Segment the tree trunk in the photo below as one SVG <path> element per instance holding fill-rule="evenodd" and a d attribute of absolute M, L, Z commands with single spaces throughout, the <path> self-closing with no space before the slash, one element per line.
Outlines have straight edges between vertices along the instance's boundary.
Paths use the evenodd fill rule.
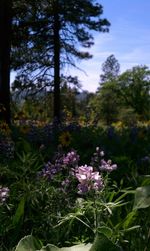
<path fill-rule="evenodd" d="M 54 3 L 54 119 L 56 119 L 59 123 L 60 121 L 60 33 L 59 35 L 60 29 L 59 13 L 58 8 L 58 1 L 56 0 Z"/>
<path fill-rule="evenodd" d="M 0 0 L 0 34 L 1 32 L 0 41 L 0 120 L 3 120 L 10 124 L 10 62 L 11 36 L 11 14 L 12 0 Z"/>

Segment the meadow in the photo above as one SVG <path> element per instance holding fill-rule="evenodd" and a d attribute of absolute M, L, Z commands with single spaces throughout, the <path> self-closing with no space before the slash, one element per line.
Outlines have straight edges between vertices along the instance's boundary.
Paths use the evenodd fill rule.
<path fill-rule="evenodd" d="M 85 124 L 69 123 L 61 124 L 27 120 L 16 120 L 11 129 L 2 121 L 0 125 L 0 166 L 1 170 L 0 177 L 0 243 L 0 250 L 4 251 L 47 250 L 88 250 L 92 251 L 99 250 L 148 251 L 150 247 L 150 174 L 150 123 L 140 123 L 135 126 L 126 126 L 119 122 L 108 127 L 103 127 Z"/>

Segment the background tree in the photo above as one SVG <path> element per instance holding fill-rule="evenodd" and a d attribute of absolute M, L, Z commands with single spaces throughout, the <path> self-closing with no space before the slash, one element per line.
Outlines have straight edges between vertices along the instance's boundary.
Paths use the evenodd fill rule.
<path fill-rule="evenodd" d="M 0 30 L 1 34 L 0 43 L 0 120 L 4 120 L 8 123 L 10 123 L 10 49 L 11 29 L 11 10 L 12 4 L 11 0 L 1 0 L 0 3 Z"/>
<path fill-rule="evenodd" d="M 32 72 L 31 76 L 33 81 L 37 78 L 43 76 L 47 78 L 54 89 L 54 116 L 58 118 L 60 117 L 60 72 L 64 69 L 64 65 L 70 64 L 75 67 L 75 59 L 87 59 L 92 57 L 87 51 L 82 51 L 81 47 L 89 48 L 93 45 L 94 41 L 93 37 L 90 31 L 104 32 L 108 30 L 109 23 L 106 19 L 102 19 L 101 16 L 103 12 L 103 8 L 100 4 L 90 0 L 80 1 L 82 0 L 55 0 L 37 1 L 28 1 L 20 3 L 20 1 L 15 1 L 14 6 L 14 13 L 13 28 L 14 40 L 12 54 L 13 63 L 12 65 L 13 69 L 20 71 L 19 74 L 22 73 L 28 74 Z M 19 61 L 14 60 L 19 57 Z"/>
<path fill-rule="evenodd" d="M 90 106 L 91 104 L 93 111 L 92 113 L 92 117 L 93 121 L 100 122 L 104 124 L 110 125 L 111 123 L 116 121 L 119 113 L 121 102 L 120 98 L 118 95 L 118 84 L 117 80 L 119 75 L 120 67 L 120 65 L 118 61 L 115 57 L 114 55 L 110 55 L 102 65 L 102 72 L 104 72 L 100 75 L 100 79 L 99 86 L 94 98 L 90 101 Z"/>
<path fill-rule="evenodd" d="M 121 101 L 119 96 L 118 95 L 118 91 L 117 93 L 118 88 L 117 84 L 114 82 L 106 82 L 101 88 L 94 96 L 90 101 L 90 105 L 92 112 L 91 116 L 94 123 L 96 122 L 96 123 L 108 125 L 108 126 L 117 121 L 119 114 L 121 105 Z"/>
<path fill-rule="evenodd" d="M 118 76 L 120 72 L 120 65 L 118 61 L 113 54 L 111 55 L 110 55 L 102 65 L 102 72 L 103 72 L 100 76 L 100 84 L 102 84 L 106 82 L 111 82 L 115 80 Z"/>
<path fill-rule="evenodd" d="M 147 66 L 136 66 L 129 70 L 125 71 L 119 78 L 118 93 L 123 99 L 124 103 L 124 106 L 128 107 L 133 109 L 134 113 L 138 114 L 139 118 L 139 119 L 143 119 L 146 120 L 150 119 L 150 71 Z"/>

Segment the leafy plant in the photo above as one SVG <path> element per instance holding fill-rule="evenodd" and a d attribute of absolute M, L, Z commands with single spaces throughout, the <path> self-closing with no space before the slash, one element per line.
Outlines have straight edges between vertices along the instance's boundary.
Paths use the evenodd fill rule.
<path fill-rule="evenodd" d="M 49 244 L 43 247 L 40 247 L 41 245 L 34 237 L 30 235 L 31 236 L 27 236 L 22 239 L 21 239 L 16 248 L 15 251 L 55 251 L 108 251 L 106 250 L 113 251 L 121 251 L 121 248 L 116 245 L 113 244 L 106 236 L 102 235 L 100 235 L 96 236 L 95 240 L 92 246 L 90 243 L 85 245 L 86 244 L 75 245 L 71 247 L 69 247 L 59 248 L 51 244 Z"/>

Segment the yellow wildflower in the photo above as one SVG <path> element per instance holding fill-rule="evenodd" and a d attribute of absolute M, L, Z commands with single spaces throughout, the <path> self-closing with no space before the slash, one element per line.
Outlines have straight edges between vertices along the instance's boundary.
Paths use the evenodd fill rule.
<path fill-rule="evenodd" d="M 60 142 L 62 146 L 69 146 L 71 142 L 71 134 L 68 132 L 63 132 L 59 137 L 59 142 Z"/>
<path fill-rule="evenodd" d="M 26 134 L 30 131 L 30 127 L 26 125 L 24 125 L 20 127 L 20 129 L 21 133 Z"/>
<path fill-rule="evenodd" d="M 11 132 L 11 131 L 7 123 L 3 121 L 1 122 L 0 123 L 0 134 L 4 135 L 5 136 L 9 136 Z"/>
<path fill-rule="evenodd" d="M 111 124 L 113 125 L 111 126 L 115 127 L 116 130 L 122 130 L 125 126 L 123 122 L 122 121 L 118 121 Z"/>

